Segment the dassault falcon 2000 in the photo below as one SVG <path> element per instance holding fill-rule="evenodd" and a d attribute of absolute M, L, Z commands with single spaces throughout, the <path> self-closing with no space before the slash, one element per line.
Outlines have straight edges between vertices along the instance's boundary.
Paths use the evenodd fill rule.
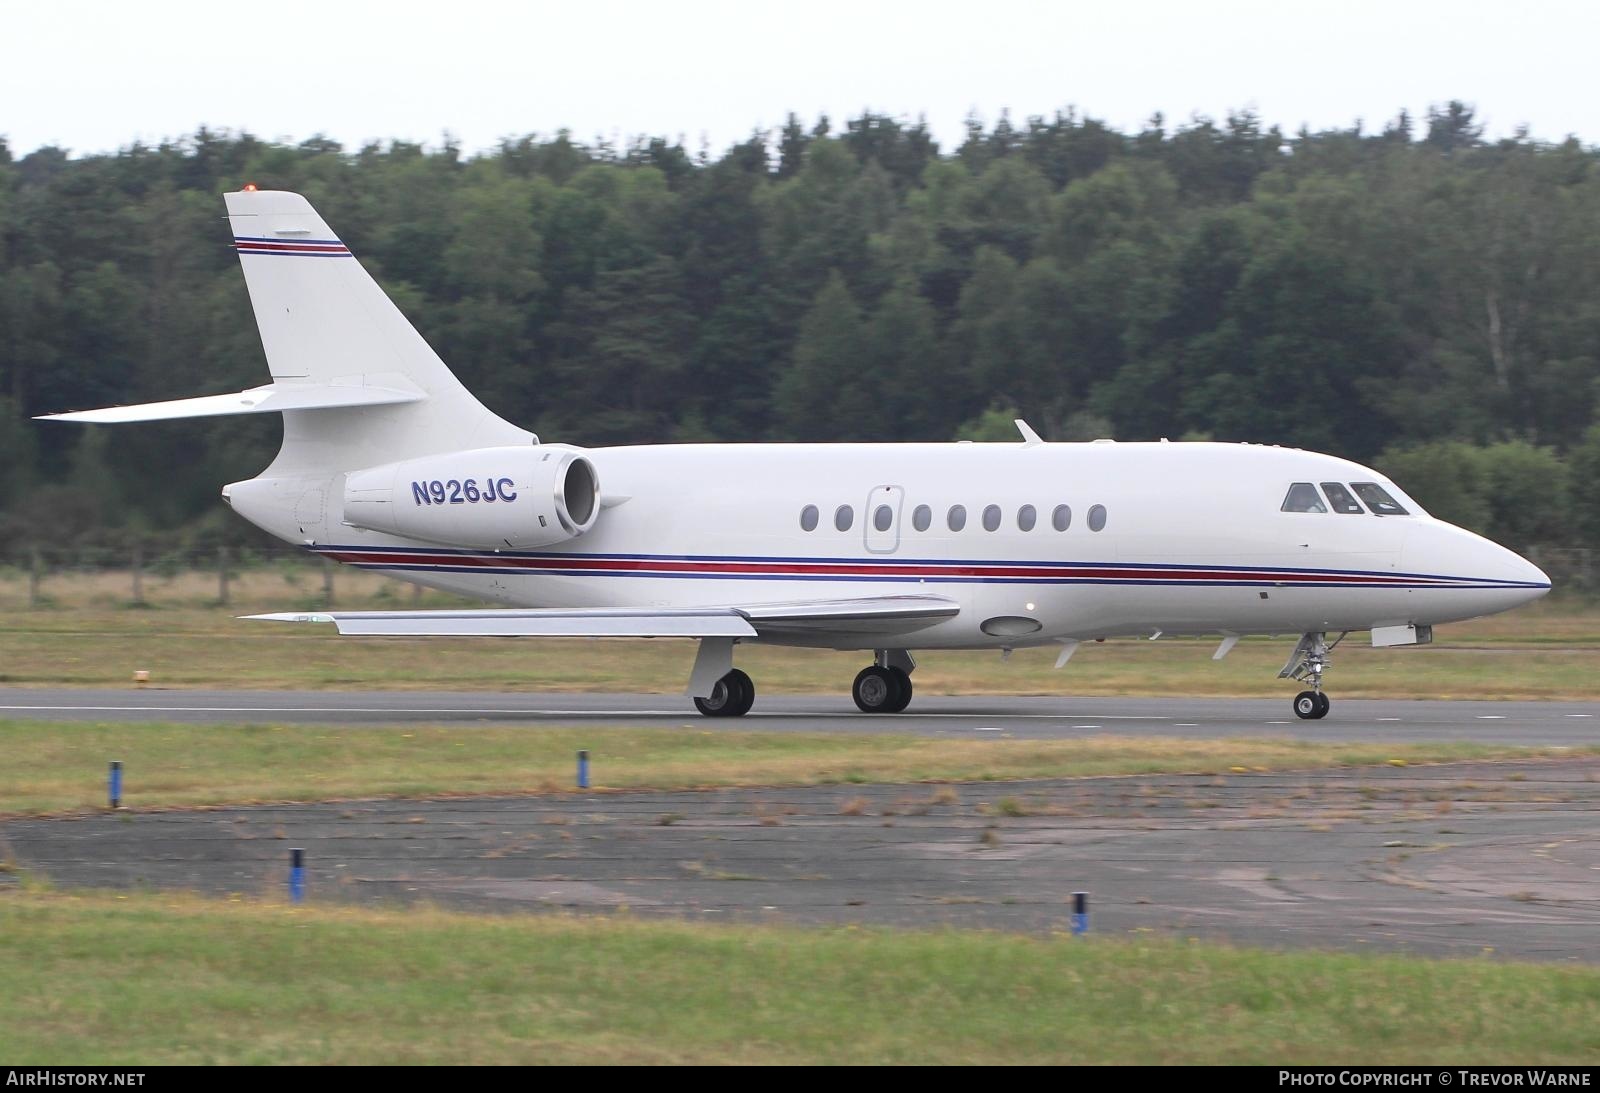
<path fill-rule="evenodd" d="M 1045 443 L 1022 422 L 1017 444 L 697 444 L 586 448 L 548 443 L 494 415 L 467 391 L 302 196 L 247 188 L 224 198 L 273 382 L 235 394 L 52 415 L 52 419 L 104 423 L 281 412 L 284 442 L 260 476 L 226 486 L 221 495 L 247 521 L 326 558 L 502 605 L 494 609 L 276 614 L 256 618 L 333 623 L 343 635 L 643 636 L 699 639 L 687 690 L 703 715 L 741 716 L 752 707 L 755 685 L 733 662 L 736 645 L 753 642 L 872 652 L 853 683 L 853 698 L 862 712 L 900 712 L 912 698 L 913 650 L 1059 645 L 1059 667 L 1084 640 L 1120 635 L 1216 634 L 1219 660 L 1243 634 L 1300 635 L 1281 676 L 1306 684 L 1293 703 L 1300 718 L 1323 718 L 1330 706 L 1321 686 L 1331 647 L 1350 631 L 1370 631 L 1374 646 L 1429 643 L 1434 625 L 1504 611 L 1547 593 L 1547 575 L 1511 551 L 1431 516 L 1382 474 L 1344 459 L 1279 447 L 1208 443 Z"/>

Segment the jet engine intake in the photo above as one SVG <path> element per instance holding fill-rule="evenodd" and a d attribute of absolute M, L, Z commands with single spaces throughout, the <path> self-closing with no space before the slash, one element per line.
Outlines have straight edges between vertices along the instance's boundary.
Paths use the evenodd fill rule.
<path fill-rule="evenodd" d="M 598 477 L 590 459 L 571 449 L 538 446 L 485 448 L 426 457 L 355 471 L 346 476 L 342 515 L 347 525 L 433 543 L 472 549 L 533 549 L 577 538 L 593 527 L 602 504 Z"/>

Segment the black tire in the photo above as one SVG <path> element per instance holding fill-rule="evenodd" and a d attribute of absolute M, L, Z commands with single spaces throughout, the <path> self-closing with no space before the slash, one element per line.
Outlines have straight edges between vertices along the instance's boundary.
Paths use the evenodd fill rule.
<path fill-rule="evenodd" d="M 858 708 L 865 713 L 876 713 L 895 712 L 896 704 L 903 692 L 891 670 L 875 665 L 863 669 L 856 677 L 852 687 L 852 696 Z"/>
<path fill-rule="evenodd" d="M 1325 693 L 1317 692 L 1316 697 L 1318 701 L 1318 710 L 1313 715 L 1314 719 L 1322 719 L 1327 715 L 1331 707 L 1331 701 Z"/>
<path fill-rule="evenodd" d="M 1323 703 L 1319 692 L 1303 691 L 1294 698 L 1293 707 L 1296 716 L 1305 720 L 1317 719 L 1325 715 L 1327 707 Z"/>
<path fill-rule="evenodd" d="M 702 715 L 710 717 L 741 717 L 750 710 L 754 700 L 754 684 L 748 675 L 740 670 L 734 669 L 717 681 L 710 696 L 706 698 L 694 697 L 694 704 Z"/>
<path fill-rule="evenodd" d="M 904 670 L 891 666 L 888 670 L 893 677 L 898 689 L 898 694 L 892 706 L 884 712 L 898 713 L 905 710 L 913 697 L 913 686 L 909 676 Z"/>
<path fill-rule="evenodd" d="M 734 669 L 723 679 L 737 685 L 739 692 L 738 703 L 724 716 L 737 717 L 745 716 L 752 708 L 755 696 L 755 686 L 752 679 L 740 669 Z"/>

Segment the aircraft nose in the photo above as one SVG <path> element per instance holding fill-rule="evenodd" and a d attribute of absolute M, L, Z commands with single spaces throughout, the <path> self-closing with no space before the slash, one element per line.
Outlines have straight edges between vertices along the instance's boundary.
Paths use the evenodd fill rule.
<path fill-rule="evenodd" d="M 1541 568 L 1514 551 L 1473 533 L 1472 555 L 1473 569 L 1467 574 L 1488 581 L 1495 581 L 1520 588 L 1530 593 L 1526 600 L 1535 599 L 1547 593 L 1551 586 L 1550 578 Z"/>
<path fill-rule="evenodd" d="M 1549 592 L 1552 586 L 1552 582 L 1548 575 L 1538 566 L 1524 558 L 1511 552 L 1507 551 L 1514 560 L 1519 572 L 1518 580 L 1537 587 L 1531 590 L 1535 593 L 1530 599 L 1537 598 Z"/>
<path fill-rule="evenodd" d="M 1547 594 L 1551 587 L 1550 578 L 1543 570 L 1514 551 L 1474 534 L 1476 541 L 1472 554 L 1472 569 L 1465 574 L 1486 581 L 1498 582 L 1517 604 L 1530 602 Z"/>
<path fill-rule="evenodd" d="M 1474 617 L 1508 610 L 1536 600 L 1550 592 L 1551 580 L 1541 568 L 1511 550 L 1474 533 L 1442 522 L 1417 527 L 1404 546 L 1405 565 L 1412 572 L 1438 582 L 1426 596 L 1427 612 L 1440 621 Z"/>

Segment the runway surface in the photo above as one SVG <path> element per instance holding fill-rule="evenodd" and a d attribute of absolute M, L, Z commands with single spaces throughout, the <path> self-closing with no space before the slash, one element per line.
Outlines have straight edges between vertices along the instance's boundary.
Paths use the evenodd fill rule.
<path fill-rule="evenodd" d="M 1087 733 L 1197 737 L 1254 736 L 1315 740 L 1468 741 L 1560 746 L 1600 743 L 1600 703 L 1346 700 L 1333 693 L 1333 712 L 1323 721 L 1299 721 L 1290 710 L 1290 693 L 1269 699 L 1008 697 L 918 696 L 910 710 L 898 715 L 861 715 L 845 695 L 761 696 L 751 714 L 739 719 L 701 718 L 686 698 L 677 695 L 412 692 L 117 690 L 0 688 L 0 717 L 71 721 L 145 721 L 338 724 L 483 724 L 600 723 L 645 727 L 794 731 L 905 732 L 932 735 L 999 733 L 1018 738 L 1056 738 Z"/>
<path fill-rule="evenodd" d="M 721 921 L 971 927 L 1039 932 L 1069 929 L 1072 892 L 1089 892 L 1092 933 L 1227 939 L 1255 944 L 1600 962 L 1600 757 L 1557 760 L 1217 776 L 1155 776 L 933 786 L 839 786 L 665 793 L 650 792 L 432 801 L 368 801 L 0 822 L 0 838 L 20 865 L 64 886 L 186 888 L 219 895 L 282 896 L 291 846 L 307 849 L 309 899 L 318 902 L 429 902 L 486 911 L 560 910 Z M 0 873 L 0 892 L 18 877 Z"/>

